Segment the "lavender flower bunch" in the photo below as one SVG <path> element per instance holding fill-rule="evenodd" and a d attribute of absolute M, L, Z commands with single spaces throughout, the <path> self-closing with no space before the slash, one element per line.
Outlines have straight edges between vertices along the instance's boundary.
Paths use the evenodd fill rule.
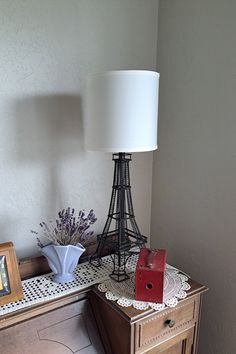
<path fill-rule="evenodd" d="M 58 212 L 58 217 L 54 225 L 46 224 L 45 222 L 41 222 L 39 226 L 43 229 L 42 236 L 46 237 L 52 243 L 56 245 L 76 245 L 77 243 L 81 243 L 84 245 L 90 243 L 94 232 L 88 230 L 97 220 L 97 219 L 92 208 L 86 216 L 85 210 L 80 210 L 77 218 L 75 215 L 75 209 L 68 208 Z M 38 244 L 40 248 L 45 247 L 44 246 L 40 239 L 37 237 Z M 38 232 L 34 231 L 30 231 L 33 233 L 38 235 Z"/>

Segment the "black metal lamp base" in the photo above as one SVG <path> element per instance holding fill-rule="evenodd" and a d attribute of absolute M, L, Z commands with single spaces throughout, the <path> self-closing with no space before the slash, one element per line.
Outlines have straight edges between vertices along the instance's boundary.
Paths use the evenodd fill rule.
<path fill-rule="evenodd" d="M 113 271 L 110 276 L 113 279 L 119 282 L 128 279 L 129 277 L 126 271 L 126 264 L 128 259 L 132 254 L 137 253 L 133 249 L 138 247 L 140 248 L 144 246 L 147 241 L 147 238 L 141 234 L 135 219 L 132 201 L 129 168 L 129 163 L 131 160 L 131 154 L 123 153 L 119 153 L 117 154 L 113 154 L 113 160 L 115 164 L 111 199 L 108 216 L 102 234 L 98 235 L 98 246 L 95 254 L 91 256 L 90 263 L 97 267 L 102 264 L 102 258 L 103 250 L 107 248 L 113 252 L 111 256 L 113 261 Z"/>

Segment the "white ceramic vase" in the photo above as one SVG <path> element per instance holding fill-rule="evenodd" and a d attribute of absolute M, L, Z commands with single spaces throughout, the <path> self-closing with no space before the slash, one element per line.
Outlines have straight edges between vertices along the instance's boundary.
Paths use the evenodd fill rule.
<path fill-rule="evenodd" d="M 42 254 L 47 258 L 49 266 L 54 274 L 53 280 L 57 283 L 64 283 L 69 282 L 75 280 L 74 271 L 78 263 L 80 257 L 85 250 L 85 249 L 79 242 L 76 246 L 72 245 L 63 246 L 59 245 L 55 245 L 51 244 L 46 246 L 41 249 Z"/>

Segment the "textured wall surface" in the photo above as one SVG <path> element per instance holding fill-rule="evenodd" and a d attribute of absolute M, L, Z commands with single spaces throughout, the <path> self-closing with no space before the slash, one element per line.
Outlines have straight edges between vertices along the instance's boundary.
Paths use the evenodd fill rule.
<path fill-rule="evenodd" d="M 159 149 L 155 156 L 153 185 L 152 232 L 152 246 L 166 248 L 168 252 L 168 261 L 183 269 L 197 280 L 209 286 L 210 290 L 204 297 L 200 339 L 199 354 L 235 354 L 236 342 L 235 330 L 236 288 L 235 260 L 236 250 L 236 80 L 236 1 L 204 0 L 199 1 L 179 0 L 161 0 L 159 8 L 158 33 L 158 69 L 161 73 L 160 90 L 159 131 Z"/>
<path fill-rule="evenodd" d="M 36 241 L 30 233 L 30 229 L 35 229 L 40 221 L 53 219 L 60 208 L 71 206 L 77 208 L 94 209 L 99 219 L 94 231 L 101 232 L 107 214 L 112 182 L 113 167 L 110 154 L 85 152 L 83 145 L 83 111 L 85 80 L 88 73 L 122 69 L 156 69 L 157 18 L 158 0 L 103 0 L 99 1 L 89 0 L 0 0 L 0 6 L 0 187 L 0 242 L 11 240 L 15 243 L 18 257 L 29 256 L 37 253 Z M 131 172 L 134 201 L 137 220 L 143 233 L 149 235 L 152 173 L 152 153 L 142 153 L 133 156 Z"/>

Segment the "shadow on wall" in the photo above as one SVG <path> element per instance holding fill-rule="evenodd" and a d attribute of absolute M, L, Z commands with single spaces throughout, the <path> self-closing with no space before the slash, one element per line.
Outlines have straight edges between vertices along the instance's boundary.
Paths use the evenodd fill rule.
<path fill-rule="evenodd" d="M 22 165 L 38 165 L 44 172 L 47 185 L 44 195 L 47 199 L 46 203 L 49 210 L 49 214 L 56 212 L 55 207 L 62 204 L 63 200 L 67 198 L 63 194 L 63 188 L 60 187 L 59 180 L 59 171 L 62 167 L 62 162 L 73 156 L 78 158 L 83 150 L 83 129 L 81 99 L 79 96 L 65 95 L 55 95 L 51 96 L 34 96 L 22 98 L 17 100 L 14 106 L 15 126 L 15 157 L 18 163 Z"/>
<path fill-rule="evenodd" d="M 0 243 L 3 243 L 8 242 L 12 239 L 11 226 L 14 222 L 14 218 L 9 217 L 8 215 L 4 215 L 4 216 L 0 218 L 0 231 L 1 229 L 0 238 Z"/>

